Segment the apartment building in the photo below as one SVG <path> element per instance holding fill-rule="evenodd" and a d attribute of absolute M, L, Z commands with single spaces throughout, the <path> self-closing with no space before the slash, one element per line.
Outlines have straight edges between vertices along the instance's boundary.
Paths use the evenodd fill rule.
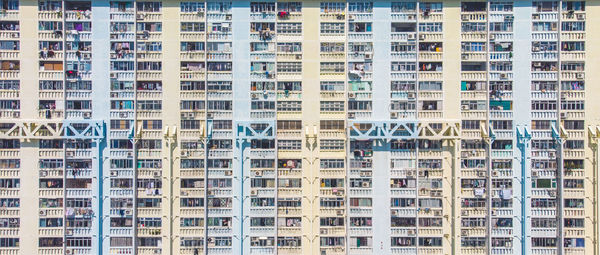
<path fill-rule="evenodd" d="M 401 0 L 345 1 L 127 0 L 0 0 L 0 254 L 141 254 L 471 254 L 600 255 L 598 215 L 598 144 L 600 135 L 600 103 L 593 83 L 600 78 L 600 1 L 534 0 L 519 1 Z"/>

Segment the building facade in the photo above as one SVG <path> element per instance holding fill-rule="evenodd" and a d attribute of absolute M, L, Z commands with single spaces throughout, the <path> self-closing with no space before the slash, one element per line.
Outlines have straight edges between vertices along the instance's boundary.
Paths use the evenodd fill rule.
<path fill-rule="evenodd" d="M 0 254 L 116 254 L 471 254 L 600 255 L 598 216 L 598 144 L 600 137 L 600 94 L 595 86 L 600 76 L 600 1 L 535 0 L 515 1 L 406 0 L 330 1 L 59 0 L 0 0 Z"/>

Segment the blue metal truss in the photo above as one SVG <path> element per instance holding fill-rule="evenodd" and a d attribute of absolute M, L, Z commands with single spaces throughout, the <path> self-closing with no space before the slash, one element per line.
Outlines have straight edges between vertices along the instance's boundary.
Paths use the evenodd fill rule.
<path fill-rule="evenodd" d="M 0 130 L 0 139 L 84 139 L 105 139 L 105 123 L 101 120 L 4 120 L 0 122 L 7 127 L 4 129 Z"/>

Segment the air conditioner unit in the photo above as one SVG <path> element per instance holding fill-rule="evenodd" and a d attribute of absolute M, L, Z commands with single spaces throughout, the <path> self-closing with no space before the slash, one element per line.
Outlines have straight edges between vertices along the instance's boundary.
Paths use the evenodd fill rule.
<path fill-rule="evenodd" d="M 412 170 L 408 170 L 406 174 L 407 177 L 414 177 L 415 173 L 416 172 Z"/>
<path fill-rule="evenodd" d="M 187 196 L 188 194 L 188 192 L 186 191 L 181 191 L 180 195 L 181 193 L 181 196 Z"/>
<path fill-rule="evenodd" d="M 500 76 L 501 79 L 506 79 L 507 78 L 507 74 L 505 73 L 501 73 Z"/>
<path fill-rule="evenodd" d="M 73 254 L 73 250 L 71 249 L 66 249 L 65 252 L 66 255 L 70 255 Z"/>
<path fill-rule="evenodd" d="M 86 119 L 90 119 L 91 117 L 91 112 L 84 112 L 83 116 L 85 120 Z"/>
<path fill-rule="evenodd" d="M 468 60 L 468 54 L 462 54 L 461 57 L 462 60 Z"/>
<path fill-rule="evenodd" d="M 127 118 L 128 116 L 128 114 L 123 112 L 121 113 L 119 113 L 119 117 L 122 118 Z"/>
<path fill-rule="evenodd" d="M 585 77 L 585 73 L 577 73 L 576 76 L 577 79 L 584 79 Z"/>
<path fill-rule="evenodd" d="M 496 216 L 497 215 L 497 211 L 495 210 L 491 210 L 491 214 L 492 216 Z"/>
<path fill-rule="evenodd" d="M 468 230 L 461 230 L 461 236 L 467 236 L 468 234 Z"/>
<path fill-rule="evenodd" d="M 538 20 L 540 18 L 539 14 L 532 14 L 532 19 L 534 20 Z"/>
<path fill-rule="evenodd" d="M 553 151 L 549 152 L 548 153 L 549 158 L 555 158 L 556 157 L 556 153 Z"/>
<path fill-rule="evenodd" d="M 154 253 L 157 254 L 162 254 L 162 250 L 160 249 L 154 249 Z"/>
<path fill-rule="evenodd" d="M 251 190 L 250 195 L 253 196 L 257 196 L 257 191 L 255 190 Z"/>
<path fill-rule="evenodd" d="M 576 16 L 578 20 L 585 20 L 585 14 L 581 13 L 582 14 L 577 14 Z"/>
<path fill-rule="evenodd" d="M 468 216 L 469 215 L 468 211 L 463 210 L 462 212 L 461 210 L 461 216 Z"/>
<path fill-rule="evenodd" d="M 568 113 L 566 112 L 560 112 L 560 118 L 563 119 L 567 119 L 568 117 Z"/>
<path fill-rule="evenodd" d="M 40 210 L 39 213 L 40 216 L 46 216 L 47 214 L 46 210 Z"/>
<path fill-rule="evenodd" d="M 127 152 L 127 157 L 131 158 L 132 156 L 133 158 L 133 152 Z"/>
<path fill-rule="evenodd" d="M 20 116 L 20 112 L 13 112 L 12 115 L 13 118 L 19 118 Z"/>
<path fill-rule="evenodd" d="M 65 157 L 73 157 L 74 156 L 74 152 L 72 151 L 67 151 L 65 155 L 67 156 Z"/>
<path fill-rule="evenodd" d="M 485 176 L 485 172 L 483 171 L 478 171 L 477 174 L 478 177 L 484 177 Z"/>
<path fill-rule="evenodd" d="M 416 93 L 414 92 L 408 92 L 407 94 L 407 98 L 410 99 L 415 99 L 416 97 Z"/>
<path fill-rule="evenodd" d="M 407 234 L 410 236 L 414 236 L 415 234 L 415 230 L 411 230 L 413 229 L 409 230 L 408 229 Z"/>
<path fill-rule="evenodd" d="M 40 172 L 40 177 L 46 177 L 48 174 L 48 172 L 44 170 L 43 170 L 41 171 Z"/>
<path fill-rule="evenodd" d="M 113 177 L 117 177 L 118 175 L 118 171 L 112 170 L 114 171 L 110 171 L 110 176 Z"/>
<path fill-rule="evenodd" d="M 137 14 L 136 18 L 139 20 L 141 20 L 145 18 L 145 15 L 143 14 Z"/>
<path fill-rule="evenodd" d="M 320 234 L 325 235 L 328 233 L 328 230 L 323 228 L 321 229 L 320 230 Z"/>
<path fill-rule="evenodd" d="M 469 21 L 469 19 L 468 15 L 462 15 L 462 21 Z"/>
<path fill-rule="evenodd" d="M 161 175 L 160 171 L 153 171 L 153 176 L 156 177 L 160 177 Z"/>
<path fill-rule="evenodd" d="M 539 52 L 541 50 L 540 47 L 536 47 L 538 46 L 534 47 L 533 47 L 532 51 L 535 52 Z"/>
<path fill-rule="evenodd" d="M 409 34 L 408 35 L 408 39 L 410 40 L 414 40 L 415 38 L 415 34 L 411 34 L 413 33 Z"/>
<path fill-rule="evenodd" d="M 251 98 L 254 100 L 258 99 L 258 95 L 256 94 L 251 94 Z"/>
<path fill-rule="evenodd" d="M 342 191 L 333 192 L 335 193 L 335 195 L 339 196 L 343 196 L 344 194 L 344 192 Z"/>
<path fill-rule="evenodd" d="M 434 216 L 442 216 L 442 210 L 435 210 L 434 212 Z"/>
<path fill-rule="evenodd" d="M 398 113 L 396 112 L 391 112 L 390 114 L 390 118 L 393 119 L 398 119 Z"/>
<path fill-rule="evenodd" d="M 117 73 L 110 73 L 110 78 L 115 79 L 118 77 Z"/>
<path fill-rule="evenodd" d="M 461 110 L 469 110 L 470 109 L 469 105 L 461 105 Z"/>
<path fill-rule="evenodd" d="M 348 113 L 348 119 L 355 119 L 355 113 Z"/>
<path fill-rule="evenodd" d="M 207 119 L 213 119 L 213 117 L 214 117 L 212 113 L 207 113 L 206 117 L 207 115 Z"/>
<path fill-rule="evenodd" d="M 538 172 L 536 171 L 532 171 L 531 173 L 532 177 L 537 177 L 538 176 Z"/>
<path fill-rule="evenodd" d="M 132 215 L 133 213 L 132 209 L 126 209 L 125 211 L 125 215 Z"/>
<path fill-rule="evenodd" d="M 464 158 L 468 158 L 470 155 L 470 153 L 465 151 L 461 152 L 461 157 Z"/>
<path fill-rule="evenodd" d="M 214 190 L 208 190 L 207 193 L 208 196 L 214 196 L 215 195 L 214 192 L 215 194 Z"/>
<path fill-rule="evenodd" d="M 364 188 L 369 188 L 369 183 L 367 182 L 363 182 L 361 186 Z"/>
<path fill-rule="evenodd" d="M 349 93 L 348 95 L 348 99 L 349 98 L 353 99 L 356 98 L 356 94 L 354 93 Z"/>
<path fill-rule="evenodd" d="M 302 54 L 296 54 L 295 58 L 297 59 L 295 60 L 301 60 L 302 58 Z"/>
<path fill-rule="evenodd" d="M 367 59 L 372 59 L 372 54 L 368 53 L 366 53 L 364 58 Z"/>
<path fill-rule="evenodd" d="M 420 34 L 419 36 L 419 40 L 425 40 L 425 38 L 426 38 L 424 34 Z"/>
<path fill-rule="evenodd" d="M 492 41 L 496 39 L 495 36 L 495 34 L 490 34 L 489 36 L 489 40 Z"/>
<path fill-rule="evenodd" d="M 262 176 L 263 172 L 262 174 L 262 171 L 255 171 L 254 174 L 256 176 Z"/>
<path fill-rule="evenodd" d="M 492 174 L 494 176 L 498 176 L 499 174 L 499 172 L 497 171 L 493 171 Z"/>
<path fill-rule="evenodd" d="M 69 229 L 65 230 L 65 235 L 68 236 L 72 236 L 73 234 L 73 230 Z"/>
<path fill-rule="evenodd" d="M 348 15 L 348 20 L 354 20 L 354 15 Z"/>
<path fill-rule="evenodd" d="M 226 20 L 231 20 L 232 18 L 232 16 L 230 15 L 226 15 L 225 19 L 226 17 Z"/>
<path fill-rule="evenodd" d="M 232 171 L 231 170 L 227 170 L 223 173 L 227 176 L 231 176 L 232 175 Z"/>
<path fill-rule="evenodd" d="M 344 215 L 344 211 L 342 210 L 336 210 L 336 214 L 339 216 L 343 216 Z"/>
<path fill-rule="evenodd" d="M 396 210 L 392 210 L 391 213 L 392 216 L 397 216 L 398 215 L 398 211 Z"/>

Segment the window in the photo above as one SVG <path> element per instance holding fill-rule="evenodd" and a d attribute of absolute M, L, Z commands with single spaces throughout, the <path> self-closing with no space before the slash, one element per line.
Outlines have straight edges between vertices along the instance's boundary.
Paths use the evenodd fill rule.
<path fill-rule="evenodd" d="M 277 23 L 277 33 L 286 34 L 302 34 L 302 23 L 291 23 L 285 22 L 287 23 Z"/>
<path fill-rule="evenodd" d="M 345 102 L 343 101 L 321 101 L 320 104 L 320 111 L 325 112 L 343 112 L 344 110 Z"/>
<path fill-rule="evenodd" d="M 345 146 L 345 141 L 343 140 L 337 140 L 324 139 L 320 140 L 320 150 L 343 150 Z"/>
<path fill-rule="evenodd" d="M 137 25 L 137 30 L 140 31 L 157 32 L 161 32 L 162 30 L 162 23 L 160 22 L 138 22 Z"/>
<path fill-rule="evenodd" d="M 391 45 L 391 52 L 416 52 L 416 46 L 414 43 L 408 42 L 392 42 Z"/>
<path fill-rule="evenodd" d="M 278 52 L 295 53 L 302 53 L 302 43 L 300 42 L 278 42 L 277 45 L 277 50 Z"/>
<path fill-rule="evenodd" d="M 391 5 L 391 12 L 394 13 L 412 13 L 416 11 L 416 2 L 392 2 Z"/>
<path fill-rule="evenodd" d="M 442 2 L 421 2 L 419 6 L 421 12 L 428 14 L 431 13 L 441 13 L 442 11 Z"/>
<path fill-rule="evenodd" d="M 343 91 L 345 90 L 345 86 L 343 81 L 321 81 L 320 83 L 320 87 L 321 91 Z"/>
<path fill-rule="evenodd" d="M 321 62 L 320 65 L 320 72 L 323 73 L 343 73 L 345 70 L 345 63 L 343 62 Z"/>
<path fill-rule="evenodd" d="M 561 101 L 561 110 L 584 110 L 584 105 L 585 105 L 584 101 Z"/>
<path fill-rule="evenodd" d="M 487 30 L 487 24 L 484 22 L 462 22 L 461 31 L 462 32 L 486 32 Z"/>
<path fill-rule="evenodd" d="M 372 13 L 373 11 L 373 2 L 351 2 L 349 3 L 348 4 L 348 12 L 351 13 Z"/>
<path fill-rule="evenodd" d="M 302 101 L 278 101 L 277 104 L 277 110 L 280 111 L 295 111 L 297 112 L 302 110 Z"/>
<path fill-rule="evenodd" d="M 231 2 L 222 2 L 219 1 L 215 2 L 207 2 L 207 10 L 208 12 L 217 13 L 229 13 L 231 12 L 232 4 Z"/>
<path fill-rule="evenodd" d="M 301 121 L 285 120 L 281 120 L 277 122 L 277 129 L 280 130 L 301 130 L 302 128 L 302 126 Z"/>
<path fill-rule="evenodd" d="M 565 11 L 585 11 L 585 1 L 566 1 L 562 2 L 562 10 Z"/>
<path fill-rule="evenodd" d="M 345 129 L 345 125 L 343 120 L 321 120 L 320 123 L 320 129 L 323 130 L 343 130 Z M 342 108 L 343 110 L 343 105 Z"/>
<path fill-rule="evenodd" d="M 302 63 L 300 62 L 278 62 L 277 65 L 277 72 L 288 73 L 298 73 L 302 72 Z"/>
<path fill-rule="evenodd" d="M 301 12 L 302 10 L 302 2 L 278 2 L 277 5 L 277 11 L 280 12 Z"/>
<path fill-rule="evenodd" d="M 278 149 L 283 150 L 300 150 L 302 147 L 302 141 L 300 140 L 278 140 Z"/>
<path fill-rule="evenodd" d="M 325 22 L 321 22 L 320 27 L 320 32 L 321 34 L 330 35 L 343 35 L 345 32 L 345 23 L 339 23 Z"/>
<path fill-rule="evenodd" d="M 205 11 L 205 3 L 203 2 L 181 2 L 181 10 L 179 10 L 183 13 L 197 13 Z"/>
<path fill-rule="evenodd" d="M 331 13 L 340 12 L 340 13 L 345 11 L 345 3 L 341 2 L 321 2 L 320 5 L 320 9 L 321 13 Z"/>
<path fill-rule="evenodd" d="M 137 11 L 142 12 L 159 12 L 161 11 L 162 3 L 160 2 L 141 2 L 137 3 Z"/>
<path fill-rule="evenodd" d="M 20 88 L 20 81 L 18 80 L 0 80 L 0 90 L 19 90 Z M 43 86 L 41 85 L 43 81 L 40 81 L 40 87 Z M 58 81 L 56 82 L 60 82 L 61 85 L 63 83 L 59 81 Z M 62 86 L 61 87 L 62 89 Z"/>
<path fill-rule="evenodd" d="M 181 27 L 180 25 L 181 32 L 204 32 L 205 30 L 205 23 L 203 22 L 181 22 Z"/>
<path fill-rule="evenodd" d="M 370 22 L 351 22 L 353 23 L 349 23 L 349 32 L 363 33 L 368 32 L 372 32 L 372 23 Z"/>
<path fill-rule="evenodd" d="M 512 12 L 513 10 L 513 3 L 511 2 L 490 2 L 490 12 Z"/>
<path fill-rule="evenodd" d="M 138 62 L 138 70 L 143 71 L 161 71 L 162 69 L 162 62 Z M 130 63 L 132 62 L 128 62 L 126 63 Z M 111 62 L 112 64 L 112 61 Z"/>
<path fill-rule="evenodd" d="M 325 53 L 343 53 L 345 48 L 345 44 L 340 42 L 322 42 L 320 45 L 320 52 Z"/>
<path fill-rule="evenodd" d="M 462 52 L 485 52 L 486 50 L 486 43 L 484 42 L 462 42 L 461 45 Z"/>

